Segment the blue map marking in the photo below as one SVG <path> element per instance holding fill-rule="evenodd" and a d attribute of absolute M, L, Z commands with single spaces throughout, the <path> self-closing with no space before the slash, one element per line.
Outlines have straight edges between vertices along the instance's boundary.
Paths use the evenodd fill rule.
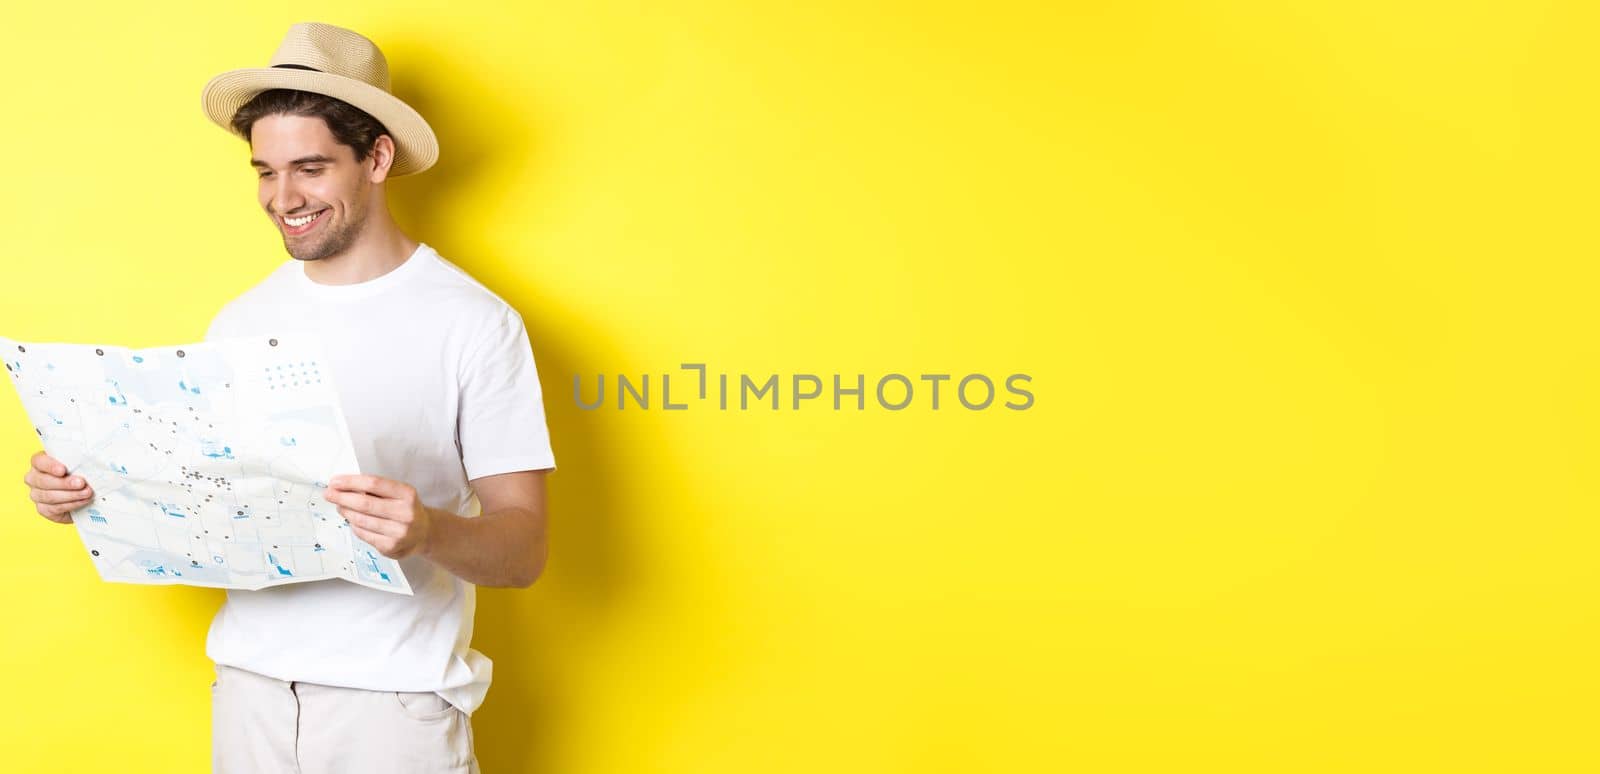
<path fill-rule="evenodd" d="M 389 575 L 380 569 L 375 555 L 368 551 L 367 555 L 370 565 L 370 569 L 381 577 L 386 582 L 390 581 Z"/>
<path fill-rule="evenodd" d="M 126 397 L 122 392 L 118 383 L 113 379 L 107 379 L 107 382 L 110 383 L 115 394 L 108 396 L 108 403 L 112 405 L 127 405 L 127 401 Z"/>
<path fill-rule="evenodd" d="M 276 556 L 270 552 L 268 552 L 268 559 L 269 563 L 273 564 L 276 569 L 281 576 L 293 576 L 290 571 L 280 564 Z"/>
<path fill-rule="evenodd" d="M 204 456 L 216 459 L 234 459 L 232 452 L 231 446 L 222 445 L 219 451 L 217 442 L 204 441 L 201 446 L 201 452 Z"/>

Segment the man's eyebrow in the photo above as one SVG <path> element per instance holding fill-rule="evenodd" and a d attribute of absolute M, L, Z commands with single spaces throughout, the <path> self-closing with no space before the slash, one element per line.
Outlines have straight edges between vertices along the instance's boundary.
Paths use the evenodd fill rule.
<path fill-rule="evenodd" d="M 319 163 L 329 163 L 335 161 L 334 158 L 319 154 L 299 158 L 289 162 L 289 166 L 296 166 L 304 164 Z M 252 158 L 250 162 L 252 167 L 271 167 L 265 162 L 258 159 Z"/>

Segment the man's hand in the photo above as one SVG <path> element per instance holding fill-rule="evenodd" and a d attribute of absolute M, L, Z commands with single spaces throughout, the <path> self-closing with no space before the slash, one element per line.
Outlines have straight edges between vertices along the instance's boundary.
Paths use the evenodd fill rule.
<path fill-rule="evenodd" d="M 420 500 L 414 488 L 406 483 L 371 475 L 339 475 L 333 477 L 323 495 L 326 500 L 335 504 L 339 513 L 346 518 L 355 534 L 385 556 L 394 559 L 404 558 L 420 551 L 427 541 L 434 515 Z"/>
<path fill-rule="evenodd" d="M 63 524 L 72 524 L 71 512 L 89 504 L 95 496 L 93 490 L 80 475 L 67 476 L 67 466 L 41 450 L 34 454 L 30 461 L 30 468 L 23 480 L 30 488 L 30 498 L 36 505 L 37 512 L 50 521 Z"/>

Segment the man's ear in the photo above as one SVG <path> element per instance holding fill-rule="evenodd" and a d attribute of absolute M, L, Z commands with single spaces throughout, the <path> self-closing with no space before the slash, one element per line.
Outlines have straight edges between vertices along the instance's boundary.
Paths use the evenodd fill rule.
<path fill-rule="evenodd" d="M 395 158 L 396 147 L 391 137 L 385 133 L 376 139 L 372 150 L 367 158 L 374 164 L 369 173 L 369 182 L 376 184 L 386 180 Z"/>

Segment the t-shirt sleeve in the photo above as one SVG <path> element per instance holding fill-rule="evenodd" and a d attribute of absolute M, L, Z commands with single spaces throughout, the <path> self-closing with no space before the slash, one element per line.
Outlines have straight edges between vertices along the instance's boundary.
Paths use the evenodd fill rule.
<path fill-rule="evenodd" d="M 541 386 L 530 342 L 521 316 L 508 306 L 475 344 L 477 348 L 466 357 L 461 376 L 458 413 L 457 439 L 468 480 L 508 472 L 556 468 L 543 405 Z"/>

